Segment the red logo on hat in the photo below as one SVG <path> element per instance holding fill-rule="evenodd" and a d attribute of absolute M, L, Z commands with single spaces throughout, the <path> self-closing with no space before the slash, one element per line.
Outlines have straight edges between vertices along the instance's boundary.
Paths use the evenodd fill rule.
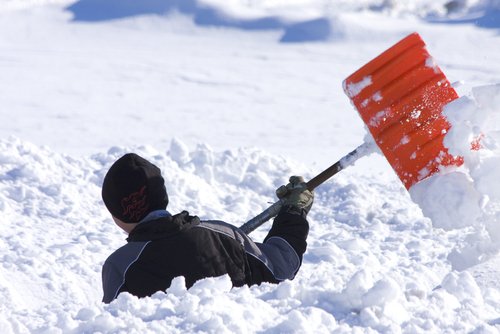
<path fill-rule="evenodd" d="M 122 199 L 121 203 L 123 210 L 123 216 L 127 217 L 134 222 L 138 222 L 143 216 L 149 206 L 146 201 L 147 197 L 145 193 L 146 191 L 146 186 L 144 186 L 138 191 L 133 193 L 126 197 Z"/>

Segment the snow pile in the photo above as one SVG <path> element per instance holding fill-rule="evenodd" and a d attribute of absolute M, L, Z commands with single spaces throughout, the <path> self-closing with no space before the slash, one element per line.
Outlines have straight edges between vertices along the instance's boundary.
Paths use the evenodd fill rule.
<path fill-rule="evenodd" d="M 285 175 L 300 174 L 311 177 L 304 168 L 290 161 L 253 149 L 214 152 L 205 144 L 191 150 L 180 140 L 174 139 L 167 150 L 159 151 L 151 147 L 111 148 L 108 152 L 77 159 L 12 138 L 0 141 L 0 209 L 2 216 L 0 227 L 0 243 L 2 247 L 0 278 L 0 292 L 4 302 L 0 306 L 0 332 L 7 334 L 13 333 L 152 332 L 211 332 L 224 333 L 261 331 L 278 332 L 350 332 L 357 330 L 388 332 L 493 329 L 494 310 L 499 308 L 497 291 L 484 296 L 470 275 L 449 274 L 448 251 L 462 236 L 434 232 L 429 220 L 422 216 L 400 184 L 386 185 L 362 176 L 343 173 L 316 191 L 316 202 L 310 214 L 311 230 L 303 266 L 296 279 L 278 285 L 266 284 L 232 289 L 228 276 L 201 280 L 191 290 L 186 290 L 183 278 L 176 279 L 166 294 L 158 293 L 149 298 L 138 299 L 125 293 L 108 306 L 101 303 L 100 270 L 105 258 L 123 243 L 125 237 L 112 222 L 100 199 L 100 183 L 111 163 L 127 151 L 134 151 L 154 162 L 164 171 L 171 202 L 168 207 L 173 213 L 185 209 L 204 218 L 219 218 L 238 225 L 262 210 L 274 199 L 274 189 L 286 180 Z M 262 240 L 269 224 L 252 233 L 254 240 Z M 432 290 L 441 283 L 442 289 Z"/>
<path fill-rule="evenodd" d="M 444 113 L 453 126 L 446 136 L 444 143 L 449 149 L 452 154 L 464 157 L 464 166 L 458 170 L 445 171 L 441 174 L 432 176 L 411 188 L 412 197 L 421 207 L 425 215 L 432 219 L 434 226 L 449 230 L 469 227 L 474 230 L 464 245 L 449 256 L 455 269 L 463 269 L 483 260 L 500 249 L 500 227 L 498 223 L 500 216 L 500 194 L 498 184 L 500 177 L 500 84 L 480 87 L 475 87 L 469 96 L 465 96 L 454 101 L 445 107 Z M 475 145 L 479 144 L 479 149 L 471 149 L 471 143 Z"/>

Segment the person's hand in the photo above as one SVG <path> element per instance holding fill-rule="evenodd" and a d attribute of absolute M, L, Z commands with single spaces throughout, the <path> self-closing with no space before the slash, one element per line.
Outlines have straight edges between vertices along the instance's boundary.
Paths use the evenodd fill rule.
<path fill-rule="evenodd" d="M 300 210 L 304 210 L 307 215 L 312 206 L 314 198 L 314 195 L 312 191 L 307 190 L 307 185 L 304 181 L 303 177 L 299 176 L 291 176 L 288 184 L 280 187 L 276 190 L 276 194 L 279 199 L 284 199 L 283 206 L 290 206 L 296 208 Z"/>

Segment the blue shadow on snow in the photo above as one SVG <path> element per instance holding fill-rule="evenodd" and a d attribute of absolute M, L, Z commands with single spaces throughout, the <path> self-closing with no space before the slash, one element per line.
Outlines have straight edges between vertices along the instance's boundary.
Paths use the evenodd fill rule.
<path fill-rule="evenodd" d="M 69 6 L 65 9 L 73 13 L 73 21 L 94 22 L 105 21 L 141 15 L 154 14 L 163 15 L 175 9 L 179 9 L 181 5 L 176 0 L 80 0 Z M 179 1 L 185 3 L 182 7 L 190 8 L 194 5 L 192 0 Z"/>
<path fill-rule="evenodd" d="M 428 19 L 427 22 L 432 23 L 459 24 L 472 24 L 476 26 L 481 28 L 494 29 L 500 29 L 500 9 L 491 8 L 478 12 L 472 13 L 460 18 L 436 19 Z"/>
<path fill-rule="evenodd" d="M 198 5 L 196 0 L 80 0 L 66 8 L 73 14 L 73 21 L 90 22 L 105 21 L 143 15 L 165 15 L 174 10 L 193 16 L 193 21 L 200 26 L 213 26 L 237 28 L 244 30 L 285 30 L 280 42 L 296 42 L 319 41 L 327 40 L 331 34 L 331 26 L 329 20 L 325 18 L 296 23 L 288 23 L 277 17 L 265 17 L 256 19 L 240 20 L 229 17 L 210 7 Z"/>

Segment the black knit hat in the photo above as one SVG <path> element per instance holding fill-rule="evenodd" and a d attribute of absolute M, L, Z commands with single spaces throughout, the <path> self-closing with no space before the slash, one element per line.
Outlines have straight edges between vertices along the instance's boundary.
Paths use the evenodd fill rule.
<path fill-rule="evenodd" d="M 168 195 L 164 184 L 164 180 L 158 167 L 134 153 L 129 153 L 117 160 L 110 168 L 104 179 L 102 190 L 102 197 L 105 204 L 110 213 L 115 217 L 126 223 L 136 223 L 143 219 L 147 214 L 155 210 L 161 209 L 165 209 L 168 203 Z"/>

